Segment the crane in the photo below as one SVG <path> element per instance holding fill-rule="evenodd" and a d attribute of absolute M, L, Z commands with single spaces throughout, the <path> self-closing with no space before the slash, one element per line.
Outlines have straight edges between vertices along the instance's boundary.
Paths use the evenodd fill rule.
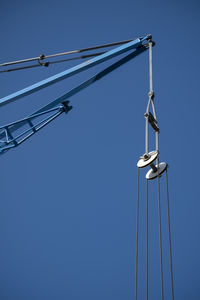
<path fill-rule="evenodd" d="M 43 62 L 46 58 L 84 52 L 114 46 L 118 46 L 113 49 L 99 53 L 90 54 L 79 56 L 78 59 L 83 58 L 91 58 L 84 62 L 64 71 L 25 88 L 0 99 L 0 106 L 2 106 L 34 93 L 56 83 L 111 59 L 129 51 L 130 53 L 83 82 L 30 115 L 24 118 L 2 126 L 0 126 L 0 154 L 6 153 L 7 151 L 20 145 L 63 113 L 68 114 L 73 108 L 70 104 L 69 98 L 76 94 L 121 66 L 149 49 L 149 75 L 150 89 L 148 95 L 148 101 L 145 115 L 145 153 L 139 159 L 137 165 L 138 169 L 137 190 L 137 207 L 136 230 L 136 258 L 135 281 L 135 300 L 138 298 L 137 290 L 138 282 L 138 240 L 139 218 L 139 190 L 140 186 L 139 179 L 139 169 L 150 166 L 150 170 L 146 174 L 146 299 L 148 300 L 148 276 L 149 272 L 148 267 L 148 182 L 157 178 L 158 184 L 159 235 L 160 247 L 161 298 L 164 299 L 163 280 L 162 245 L 161 215 L 160 208 L 160 177 L 165 172 L 166 176 L 168 219 L 170 263 L 172 300 L 174 300 L 173 275 L 172 262 L 171 235 L 170 225 L 169 202 L 168 181 L 167 172 L 168 164 L 164 162 L 159 163 L 159 153 L 158 136 L 160 131 L 156 115 L 154 101 L 152 62 L 152 48 L 155 44 L 152 40 L 151 34 L 146 36 L 120 42 L 87 48 L 51 55 L 42 55 L 33 58 L 0 64 L 0 67 L 6 67 L 14 65 L 36 61 L 37 64 L 0 70 L 0 73 L 41 66 L 48 67 L 51 62 Z M 155 150 L 149 151 L 149 124 L 155 132 Z M 65 59 L 72 60 L 77 58 Z"/>
<path fill-rule="evenodd" d="M 73 108 L 69 104 L 69 98 L 76 94 L 119 67 L 137 56 L 148 49 L 147 41 L 152 37 L 148 34 L 147 36 L 129 41 L 111 50 L 101 54 L 76 66 L 62 72 L 23 89 L 19 91 L 0 99 L 0 106 L 10 103 L 25 96 L 29 95 L 48 86 L 52 85 L 59 81 L 63 80 L 99 64 L 128 51 L 133 50 L 131 53 L 83 82 L 82 83 L 66 93 L 27 117 L 5 125 L 0 126 L 0 154 L 4 153 L 13 148 L 21 144 L 33 135 L 64 112 L 67 113 Z M 1 66 L 8 66 L 14 62 L 1 64 Z M 39 58 L 24 60 L 27 61 L 34 60 Z M 13 63 L 15 64 L 23 61 L 18 61 Z M 90 47 L 85 49 L 91 49 Z M 92 47 L 93 49 L 97 47 Z"/>

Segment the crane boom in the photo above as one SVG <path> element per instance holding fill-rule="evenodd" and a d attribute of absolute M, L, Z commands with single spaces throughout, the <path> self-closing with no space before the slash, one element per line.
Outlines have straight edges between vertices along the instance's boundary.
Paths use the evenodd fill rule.
<path fill-rule="evenodd" d="M 63 72 L 46 79 L 8 96 L 0 99 L 0 105 L 4 105 L 8 103 L 33 93 L 54 83 L 85 70 L 91 67 L 130 50 L 135 49 L 134 51 L 109 66 L 83 82 L 66 93 L 27 117 L 17 121 L 1 126 L 0 127 L 0 154 L 6 152 L 10 149 L 19 145 L 64 112 L 70 111 L 72 107 L 68 105 L 68 99 L 90 85 L 99 80 L 111 72 L 132 59 L 147 50 L 148 46 L 142 43 L 149 39 L 150 35 L 145 36 L 147 37 L 139 38 L 126 44 L 109 51 L 82 64 L 80 64 Z M 45 116 L 42 119 L 34 124 L 32 121 L 42 117 L 40 116 Z M 19 135 L 19 129 L 21 130 Z"/>
<path fill-rule="evenodd" d="M 128 43 L 115 48 L 107 52 L 96 57 L 64 71 L 48 78 L 30 86 L 23 89 L 5 97 L 0 99 L 0 106 L 4 105 L 8 103 L 33 93 L 48 86 L 65 79 L 65 78 L 70 77 L 94 66 L 110 59 L 121 54 L 133 49 L 135 49 L 141 46 L 143 42 L 150 38 L 148 34 L 147 36 L 140 38 L 135 39 L 135 40 Z"/>

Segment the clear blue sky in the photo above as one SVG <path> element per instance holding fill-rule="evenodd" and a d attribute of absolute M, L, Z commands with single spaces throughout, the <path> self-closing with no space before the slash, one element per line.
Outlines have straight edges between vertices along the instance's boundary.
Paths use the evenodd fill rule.
<path fill-rule="evenodd" d="M 1 156 L 0 247 L 0 299 L 5 300 L 76 300 L 80 299 L 95 300 L 129 300 L 134 298 L 136 209 L 136 194 L 137 160 L 144 152 L 144 113 L 146 108 L 149 85 L 148 80 L 148 52 L 143 54 L 70 99 L 74 108 L 68 115 L 64 115 L 19 147 Z M 142 36 L 151 33 L 156 43 L 153 52 L 155 102 L 160 128 L 160 159 L 169 163 L 169 177 L 175 300 L 200 300 L 199 271 L 200 266 L 199 217 L 199 161 L 197 156 L 199 144 L 199 5 L 198 1 L 104 1 L 46 1 L 31 1 L 1 1 L 1 63 L 8 61 L 70 50 Z M 25 116 L 53 100 L 102 67 L 98 66 L 90 71 L 0 108 L 0 125 Z M 150 266 L 149 299 L 160 299 L 159 251 L 156 185 L 152 181 L 150 204 Z M 1 88 L 0 93 L 2 97 L 66 69 L 74 64 L 65 63 L 44 68 L 0 74 Z M 170 299 L 170 288 L 166 200 L 164 196 L 164 178 L 161 178 L 162 196 L 164 275 L 165 299 Z M 139 299 L 145 299 L 145 199 L 142 198 L 140 214 Z"/>

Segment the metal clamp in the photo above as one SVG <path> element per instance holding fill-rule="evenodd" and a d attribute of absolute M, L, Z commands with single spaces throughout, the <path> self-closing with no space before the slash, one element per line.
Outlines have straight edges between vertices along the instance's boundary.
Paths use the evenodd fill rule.
<path fill-rule="evenodd" d="M 158 123 L 157 121 L 151 113 L 152 112 L 147 112 L 149 113 L 145 113 L 144 115 L 146 119 L 147 119 L 149 123 L 152 127 L 154 130 L 154 131 L 159 133 L 160 131 L 160 130 L 157 124 Z"/>
<path fill-rule="evenodd" d="M 45 59 L 45 55 L 43 54 L 41 54 L 38 60 L 39 65 L 47 67 L 49 66 L 49 62 L 46 62 L 42 63 L 41 60 Z"/>

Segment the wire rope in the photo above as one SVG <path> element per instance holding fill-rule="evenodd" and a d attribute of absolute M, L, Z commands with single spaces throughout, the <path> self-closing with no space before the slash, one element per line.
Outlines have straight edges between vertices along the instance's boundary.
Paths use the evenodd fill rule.
<path fill-rule="evenodd" d="M 161 213 L 160 196 L 160 184 L 159 171 L 158 173 L 157 179 L 158 187 L 158 207 L 159 223 L 159 234 L 160 250 L 160 266 L 161 282 L 161 299 L 164 300 L 163 282 L 163 270 L 162 253 L 162 238 L 161 221 Z M 159 166 L 159 159 L 157 159 L 157 166 Z"/>
<path fill-rule="evenodd" d="M 113 43 L 105 44 L 102 45 L 85 48 L 59 53 L 49 55 L 45 55 L 43 54 L 37 57 L 36 57 L 25 59 L 9 62 L 4 63 L 0 64 L 0 67 L 2 67 L 15 64 L 26 63 L 26 62 L 42 60 L 46 58 L 50 58 L 60 56 L 72 54 L 84 52 L 98 49 L 120 45 L 133 41 L 133 39 L 129 40 L 127 40 Z"/>
<path fill-rule="evenodd" d="M 104 52 L 99 52 L 97 53 L 96 53 L 74 57 L 66 59 L 58 60 L 54 61 L 50 61 L 43 63 L 33 64 L 26 66 L 14 68 L 4 69 L 6 70 L 0 70 L 0 73 L 10 72 L 15 71 L 28 69 L 38 67 L 45 66 L 43 67 L 48 67 L 49 65 L 71 61 L 81 59 L 83 59 L 100 55 L 106 53 Z"/>
<path fill-rule="evenodd" d="M 135 273 L 135 300 L 137 300 L 137 295 L 138 279 L 138 236 L 139 220 L 139 169 L 138 167 L 137 180 L 137 209 L 136 226 L 136 256 Z"/>
<path fill-rule="evenodd" d="M 146 178 L 146 300 L 148 300 L 148 181 Z"/>
<path fill-rule="evenodd" d="M 167 168 L 166 170 L 166 185 L 167 201 L 168 217 L 168 224 L 169 240 L 169 244 L 170 260 L 170 267 L 171 283 L 171 288 L 172 296 L 172 300 L 174 300 L 174 294 L 173 277 L 173 272 L 172 257 L 172 253 L 171 240 L 171 236 L 170 219 L 170 213 L 169 198 L 169 194 L 168 181 L 168 177 Z"/>

